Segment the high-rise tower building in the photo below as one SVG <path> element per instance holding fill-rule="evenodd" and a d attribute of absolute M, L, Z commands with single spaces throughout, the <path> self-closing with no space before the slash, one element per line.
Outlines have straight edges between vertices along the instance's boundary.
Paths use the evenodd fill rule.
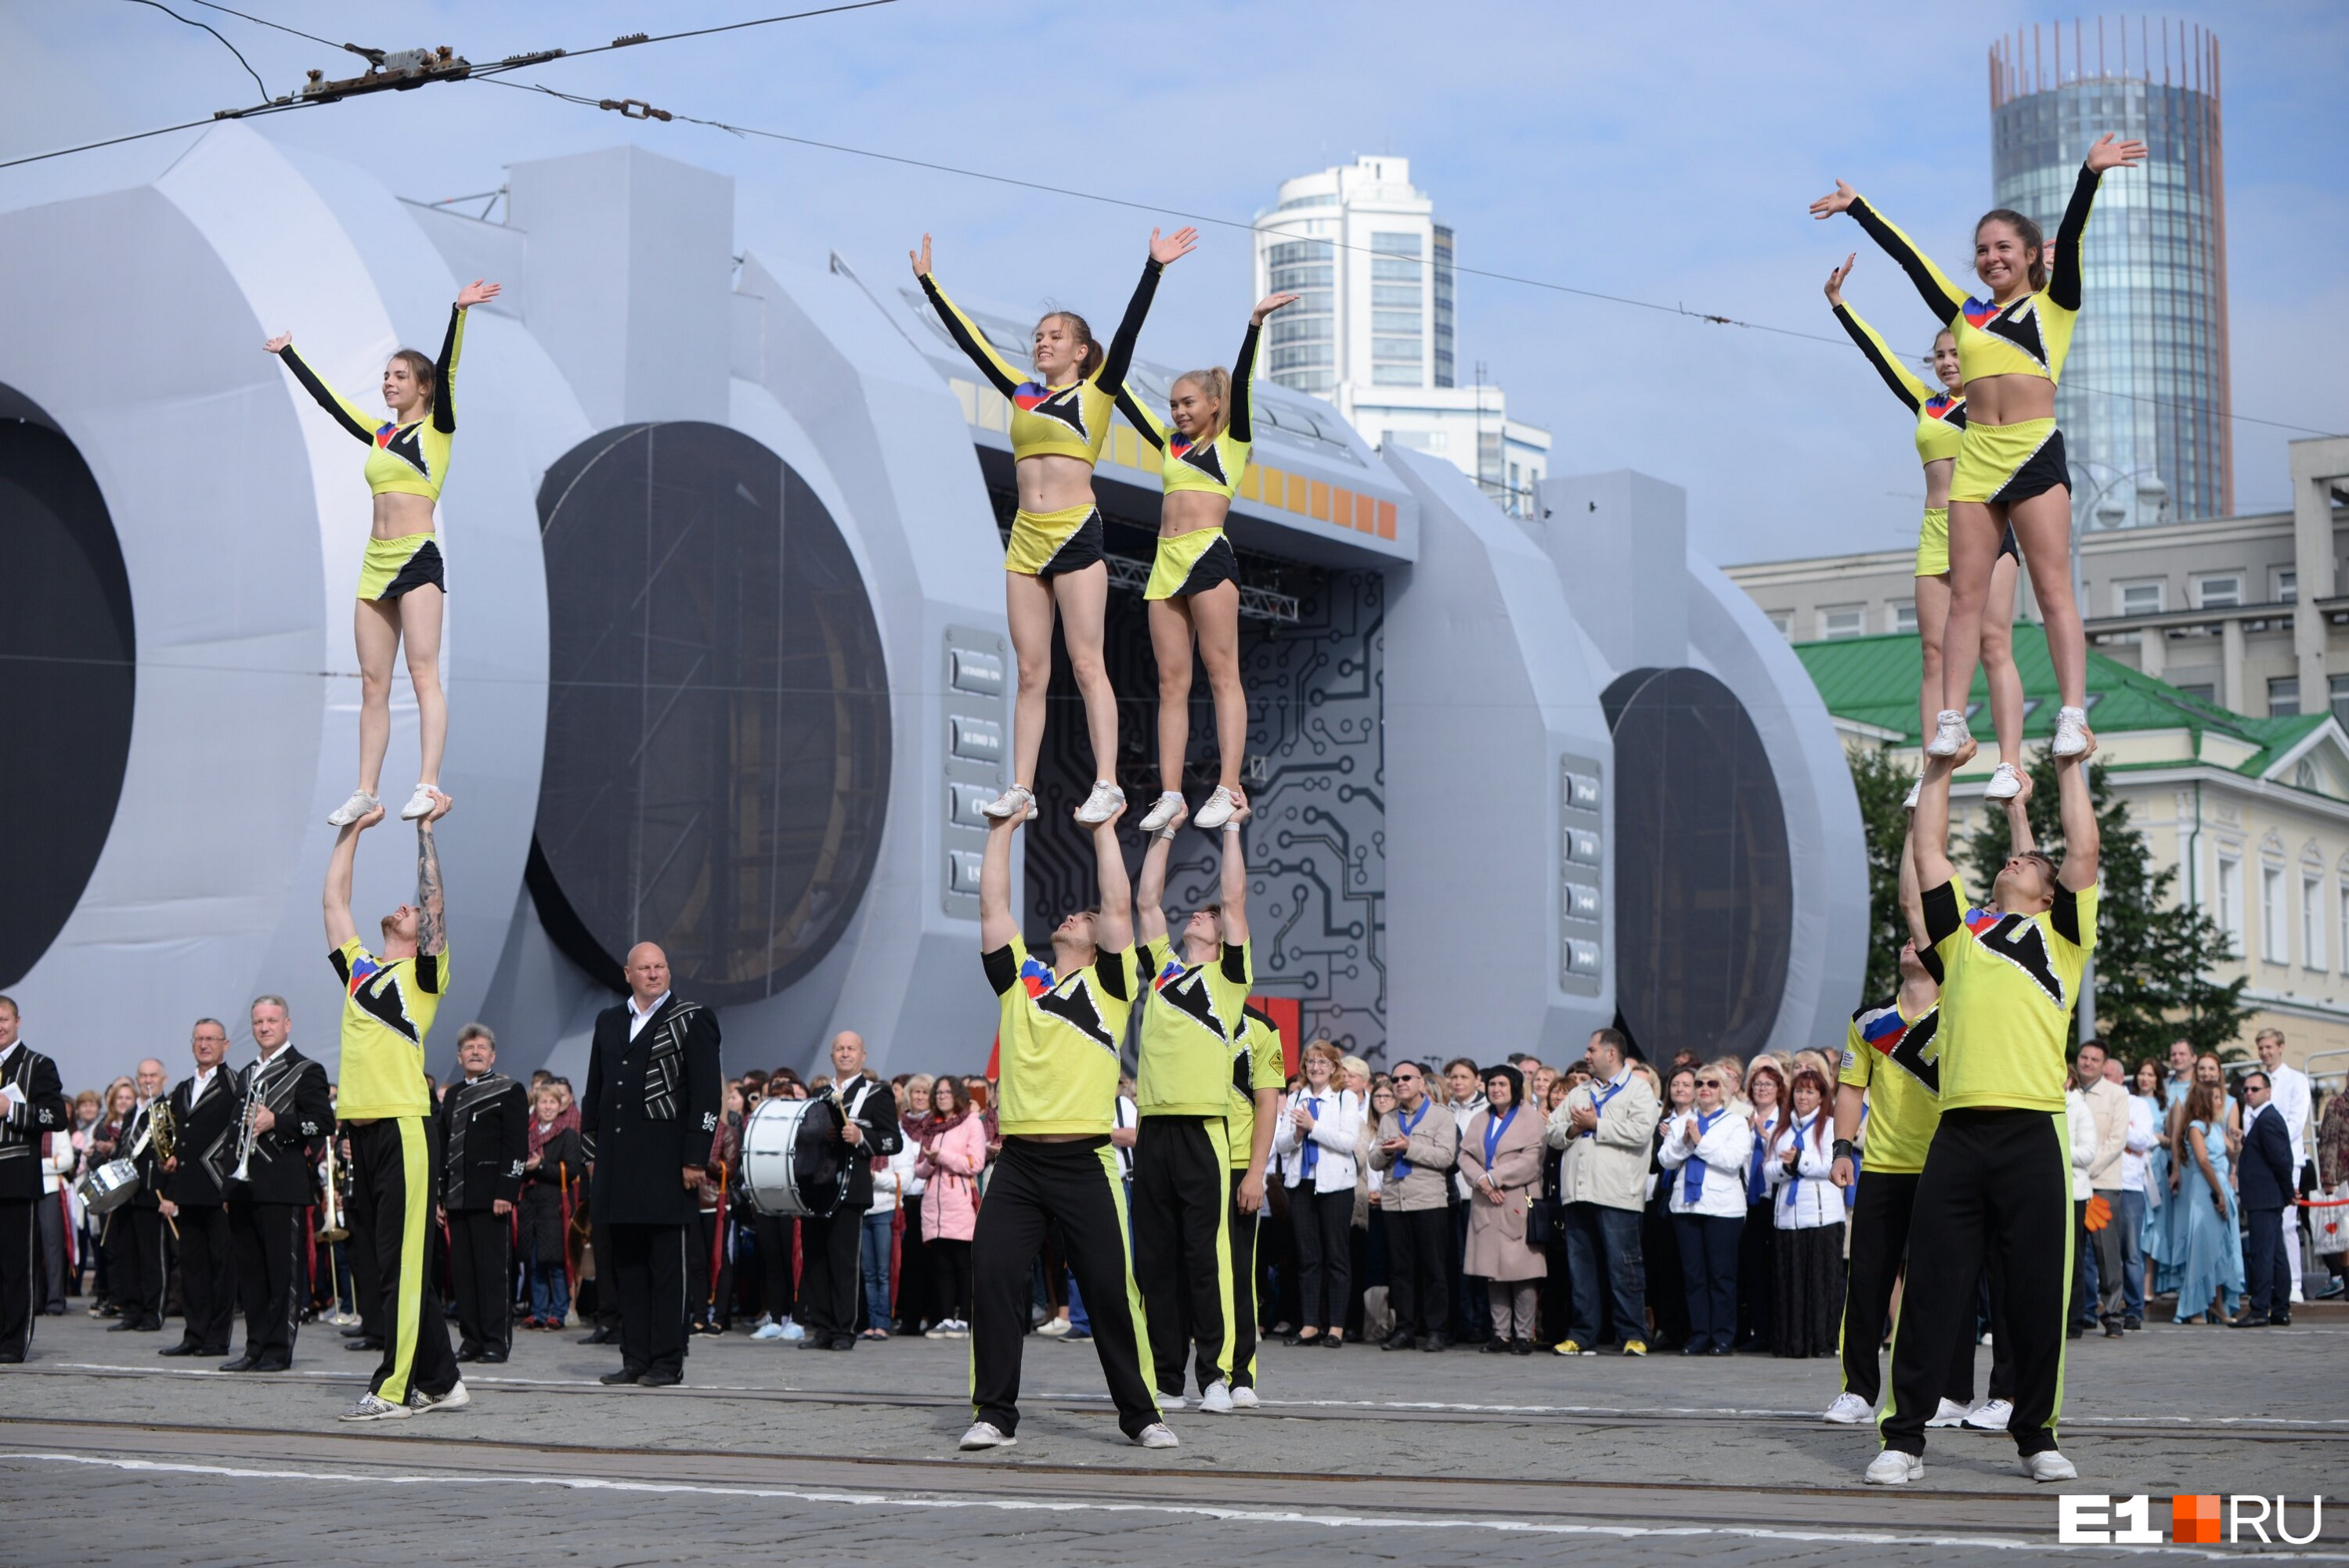
<path fill-rule="evenodd" d="M 2137 18 L 2098 19 L 2021 30 L 1994 43 L 1989 54 L 1995 201 L 2033 218 L 2052 239 L 2089 145 L 2108 132 L 2148 144 L 2143 170 L 2106 177 L 2082 246 L 2085 303 L 2058 396 L 2078 523 L 2095 529 L 2233 513 L 2219 42 L 2202 28 Z"/>
<path fill-rule="evenodd" d="M 1270 320 L 1261 366 L 1277 383 L 1330 399 L 1366 438 L 1439 454 L 1478 480 L 1487 494 L 1513 512 L 1531 506 L 1533 487 L 1546 474 L 1550 433 L 1507 417 L 1506 396 L 1473 366 L 1464 377 L 1455 349 L 1454 232 L 1433 219 L 1432 201 L 1411 183 L 1408 159 L 1378 155 L 1284 181 L 1271 207 L 1257 214 L 1256 284 L 1257 294 L 1293 291 L 1303 297 Z"/>

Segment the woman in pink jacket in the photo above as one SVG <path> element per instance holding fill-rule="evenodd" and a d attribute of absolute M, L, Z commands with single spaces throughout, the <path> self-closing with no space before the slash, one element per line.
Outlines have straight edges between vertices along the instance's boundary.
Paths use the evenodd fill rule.
<path fill-rule="evenodd" d="M 928 1337 L 968 1338 L 971 1306 L 971 1244 L 978 1204 L 978 1181 L 988 1158 L 985 1119 L 976 1113 L 959 1080 L 942 1073 L 932 1088 L 932 1115 L 923 1131 L 915 1171 L 926 1182 L 922 1198 L 922 1227 L 932 1258 L 932 1277 L 936 1288 L 936 1326 L 928 1331 Z"/>

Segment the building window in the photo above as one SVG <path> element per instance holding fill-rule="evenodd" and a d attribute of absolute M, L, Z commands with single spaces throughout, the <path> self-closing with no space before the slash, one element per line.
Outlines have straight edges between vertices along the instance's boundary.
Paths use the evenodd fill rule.
<path fill-rule="evenodd" d="M 2115 612 L 2124 617 L 2162 614 L 2166 607 L 2166 581 L 2116 584 L 2116 603 Z"/>
<path fill-rule="evenodd" d="M 2242 906 L 2242 868 L 2240 859 L 2220 855 L 2217 863 L 2215 922 L 2229 938 L 2233 951 L 2240 954 L 2245 951 Z"/>
<path fill-rule="evenodd" d="M 2289 962 L 2288 937 L 2284 907 L 2284 872 L 2282 867 L 2263 865 L 2261 870 L 2261 956 L 2267 962 L 2280 964 Z"/>
<path fill-rule="evenodd" d="M 2329 966 L 2329 954 L 2324 925 L 2321 880 L 2315 875 L 2304 873 L 2302 880 L 2302 940 L 2303 966 L 2322 971 Z"/>
<path fill-rule="evenodd" d="M 2182 694 L 2206 703 L 2215 702 L 2215 684 L 2207 682 L 2179 684 L 2176 688 Z"/>
<path fill-rule="evenodd" d="M 1823 606 L 1818 613 L 1819 635 L 1823 639 L 1852 638 L 1866 634 L 1865 606 L 1859 605 Z"/>
<path fill-rule="evenodd" d="M 1889 616 L 1891 632 L 1900 634 L 1914 634 L 1918 629 L 1917 610 L 1913 600 L 1901 600 L 1891 603 Z"/>
<path fill-rule="evenodd" d="M 1379 386 L 1417 387 L 1423 385 L 1423 373 L 1418 364 L 1375 363 L 1372 367 L 1372 385 Z"/>
<path fill-rule="evenodd" d="M 1793 614 L 1791 610 L 1766 612 L 1766 617 L 1773 627 L 1783 636 L 1790 637 Z M 2349 889 L 2344 889 L 2344 898 L 2349 898 Z"/>
<path fill-rule="evenodd" d="M 2239 573 L 2224 573 L 2198 578 L 2194 585 L 2197 608 L 2230 608 L 2239 606 L 2242 600 L 2242 576 Z"/>
<path fill-rule="evenodd" d="M 1423 329 L 1423 315 L 1418 311 L 1373 310 L 1371 314 L 1371 326 L 1374 334 L 1391 335 L 1419 335 Z"/>
<path fill-rule="evenodd" d="M 2344 942 L 2341 957 L 2344 973 L 2349 973 L 2349 884 L 2344 884 L 2338 889 L 2337 908 L 2338 926 L 2344 934 Z"/>
<path fill-rule="evenodd" d="M 2277 568 L 2271 573 L 2271 602 L 2283 604 L 2297 603 L 2297 574 L 2295 569 Z"/>
<path fill-rule="evenodd" d="M 2349 727 L 2349 676 L 2335 675 L 2328 677 L 2328 695 L 2331 710 L 2335 719 Z"/>
<path fill-rule="evenodd" d="M 2300 684 L 2297 676 L 2270 677 L 2267 682 L 2269 713 L 2271 717 L 2291 717 L 2300 715 Z"/>

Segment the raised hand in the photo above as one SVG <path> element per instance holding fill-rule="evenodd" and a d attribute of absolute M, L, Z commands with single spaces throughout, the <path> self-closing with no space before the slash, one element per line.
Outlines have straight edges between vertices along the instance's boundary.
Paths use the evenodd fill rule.
<path fill-rule="evenodd" d="M 930 234 L 926 232 L 923 235 L 919 252 L 909 251 L 909 260 L 917 277 L 930 275 L 932 269 L 932 242 Z"/>
<path fill-rule="evenodd" d="M 1298 300 L 1301 296 L 1294 293 L 1276 293 L 1260 301 L 1254 310 L 1251 318 L 1252 325 L 1260 325 L 1273 313 Z"/>
<path fill-rule="evenodd" d="M 289 331 L 264 341 L 264 351 L 274 354 L 280 354 L 292 344 L 292 335 Z"/>
<path fill-rule="evenodd" d="M 1834 192 L 1811 203 L 1808 210 L 1815 219 L 1824 220 L 1845 211 L 1857 198 L 1857 193 L 1847 182 L 1838 180 Z"/>
<path fill-rule="evenodd" d="M 502 284 L 478 280 L 461 289 L 455 303 L 461 310 L 493 299 L 501 294 Z"/>
<path fill-rule="evenodd" d="M 2147 144 L 2138 140 L 2120 140 L 2114 133 L 2107 133 L 2094 144 L 2086 156 L 2085 164 L 2090 170 L 2099 173 L 2116 167 L 2134 167 L 2143 162 L 2147 155 Z"/>
<path fill-rule="evenodd" d="M 1186 226 L 1162 239 L 1160 231 L 1154 229 L 1149 249 L 1150 255 L 1163 268 L 1195 249 L 1198 242 L 1195 227 Z"/>
<path fill-rule="evenodd" d="M 1842 304 L 1841 286 L 1856 263 L 1856 252 L 1847 255 L 1846 262 L 1833 271 L 1825 286 L 1825 294 L 1831 306 L 1838 306 Z"/>

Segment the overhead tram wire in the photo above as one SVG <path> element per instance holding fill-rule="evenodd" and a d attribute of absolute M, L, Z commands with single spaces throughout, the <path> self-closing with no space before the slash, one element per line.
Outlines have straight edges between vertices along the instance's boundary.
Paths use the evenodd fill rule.
<path fill-rule="evenodd" d="M 237 58 L 240 64 L 252 77 L 264 100 L 270 98 L 269 89 L 243 55 L 230 40 L 208 24 L 181 15 L 156 0 L 129 0 L 132 4 L 144 5 L 160 12 L 183 25 L 207 32 Z"/>
<path fill-rule="evenodd" d="M 934 161 L 657 108 L 638 99 L 595 98 L 532 83 L 509 81 L 476 73 L 472 79 L 538 94 L 584 107 L 621 112 L 626 118 L 691 123 L 722 130 L 740 138 L 757 138 L 833 152 L 1252 233 L 1270 232 L 1252 222 Z M 1454 273 L 1794 339 L 1848 348 L 1847 339 L 1588 289 L 1560 283 L 1454 263 Z M 2230 411 L 2223 418 L 2320 438 L 2340 433 Z M 2073 382 L 2068 385 L 2095 395 L 2176 408 L 2186 407 L 2168 399 Z M 1340 240 L 1319 240 L 1332 248 L 1412 260 L 1419 259 Z"/>

